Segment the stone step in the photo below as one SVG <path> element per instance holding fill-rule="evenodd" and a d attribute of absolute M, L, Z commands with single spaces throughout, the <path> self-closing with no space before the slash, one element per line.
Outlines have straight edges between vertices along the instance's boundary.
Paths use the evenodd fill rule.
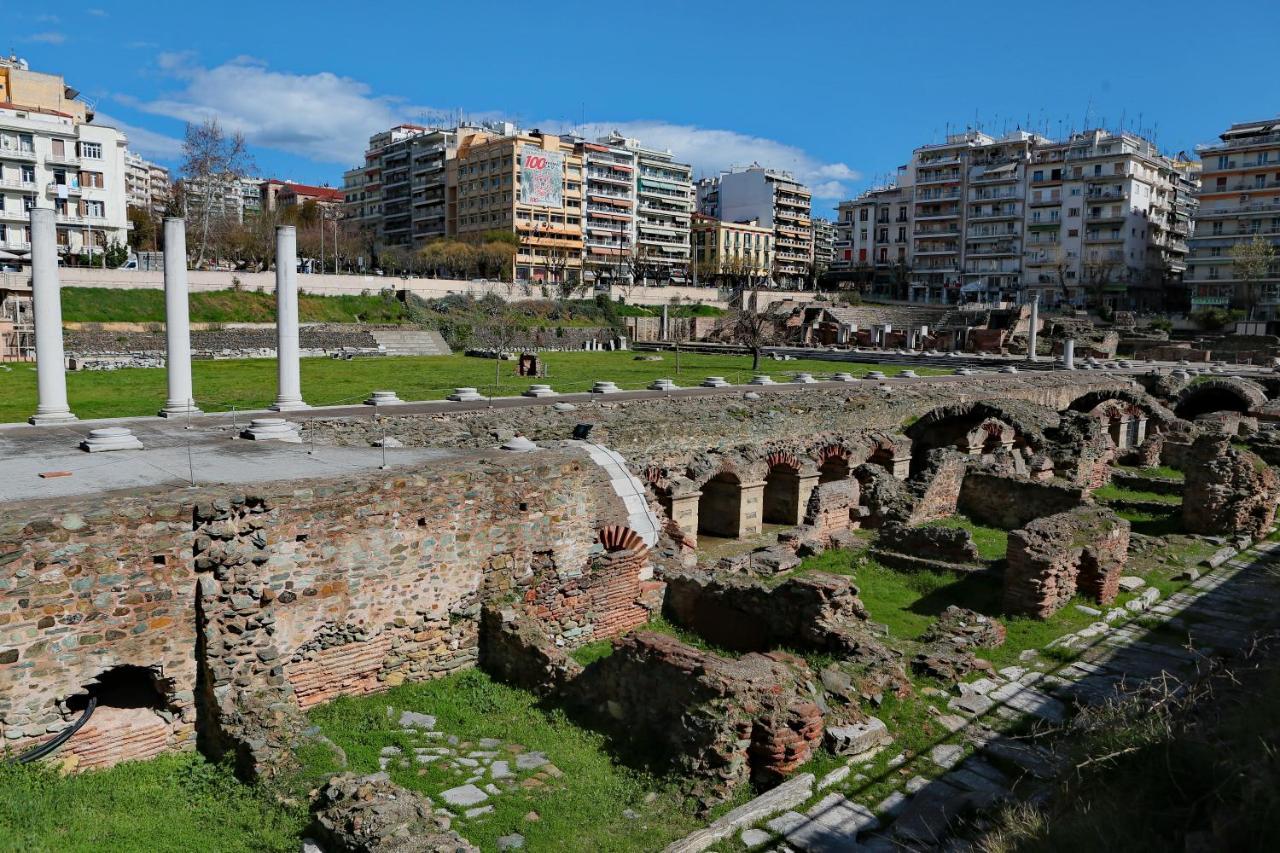
<path fill-rule="evenodd" d="M 387 355 L 449 355 L 452 351 L 437 330 L 377 330 L 370 333 Z"/>

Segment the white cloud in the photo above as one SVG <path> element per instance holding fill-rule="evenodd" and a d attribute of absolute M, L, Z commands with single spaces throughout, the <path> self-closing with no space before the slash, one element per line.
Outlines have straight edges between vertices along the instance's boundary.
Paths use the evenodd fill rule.
<path fill-rule="evenodd" d="M 165 134 L 132 125 L 99 111 L 95 114 L 94 124 L 115 127 L 127 136 L 129 150 L 148 158 L 173 161 L 178 159 L 181 155 L 182 140 Z"/>
<path fill-rule="evenodd" d="M 34 34 L 28 37 L 25 41 L 54 45 L 58 45 L 62 44 L 66 41 L 66 37 L 64 33 L 53 31 L 48 31 Z"/>
<path fill-rule="evenodd" d="M 757 163 L 765 167 L 789 172 L 812 189 L 815 198 L 832 199 L 847 197 L 849 191 L 843 182 L 859 180 L 859 172 L 840 162 L 825 162 L 796 146 L 776 140 L 728 130 L 676 124 L 659 121 L 633 121 L 589 123 L 581 132 L 589 138 L 603 136 L 616 130 L 627 136 L 639 139 L 647 146 L 671 150 L 679 160 L 691 163 L 696 172 L 709 176 L 734 166 L 746 166 Z"/>
<path fill-rule="evenodd" d="M 250 144 L 290 152 L 320 163 L 358 164 L 371 133 L 439 111 L 427 107 L 411 105 L 400 99 L 376 95 L 361 81 L 328 72 L 295 74 L 271 70 L 263 61 L 241 56 L 214 67 L 203 67 L 190 52 L 161 53 L 155 61 L 164 74 L 182 84 L 178 90 L 146 102 L 119 97 L 121 101 L 147 112 L 196 123 L 215 116 L 226 129 L 243 133 Z M 744 166 L 756 162 L 770 168 L 789 171 L 812 188 L 816 199 L 835 199 L 848 196 L 847 182 L 859 180 L 860 174 L 843 162 L 827 162 L 792 144 L 733 131 L 650 120 L 596 122 L 578 130 L 590 139 L 616 130 L 649 146 L 672 150 L 680 160 L 691 163 L 700 174 L 712 175 L 731 166 Z M 559 120 L 531 124 L 552 131 L 566 124 Z M 505 117 L 499 112 L 469 113 L 471 119 Z"/>
<path fill-rule="evenodd" d="M 301 75 L 274 71 L 258 60 L 243 56 L 209 69 L 194 62 L 190 54 L 165 53 L 156 58 L 161 69 L 184 84 L 182 89 L 150 101 L 125 101 L 141 110 L 190 122 L 200 122 L 215 116 L 226 130 L 242 132 L 251 145 L 287 151 L 321 163 L 355 164 L 360 161 L 371 134 L 425 112 L 425 108 L 408 106 L 397 99 L 373 95 L 367 84 L 329 72 Z"/>

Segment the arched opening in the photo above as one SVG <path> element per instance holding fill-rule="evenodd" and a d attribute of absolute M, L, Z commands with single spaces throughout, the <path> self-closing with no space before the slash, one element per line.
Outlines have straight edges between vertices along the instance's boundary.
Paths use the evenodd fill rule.
<path fill-rule="evenodd" d="M 831 482 L 848 478 L 851 470 L 850 459 L 850 452 L 846 448 L 835 445 L 824 447 L 819 453 L 818 463 L 819 477 L 819 484 Z"/>
<path fill-rule="evenodd" d="M 778 461 L 771 465 L 765 479 L 763 495 L 763 522 L 792 525 L 799 523 L 801 511 L 800 502 L 800 485 L 799 466 L 789 461 Z"/>
<path fill-rule="evenodd" d="M 893 447 L 885 442 L 876 447 L 867 459 L 868 463 L 879 466 L 883 468 L 891 473 L 895 473 L 895 455 Z"/>
<path fill-rule="evenodd" d="M 976 456 L 993 454 L 1029 445 L 1027 437 L 1008 415 L 993 407 L 980 404 L 962 408 L 939 408 L 920 419 L 906 429 L 906 435 L 912 440 L 910 474 L 914 478 L 925 469 L 931 451 L 942 448 L 954 448 L 962 453 Z"/>
<path fill-rule="evenodd" d="M 705 483 L 702 487 L 698 505 L 698 533 L 727 538 L 738 538 L 741 522 L 741 482 L 736 475 L 728 472 L 721 472 Z"/>
<path fill-rule="evenodd" d="M 1192 420 L 1198 416 L 1220 411 L 1247 412 L 1249 408 L 1248 401 L 1240 394 L 1223 387 L 1206 386 L 1190 391 L 1180 400 L 1175 409 L 1175 413 L 1181 418 Z"/>
<path fill-rule="evenodd" d="M 133 665 L 121 665 L 108 670 L 86 685 L 84 691 L 67 698 L 64 704 L 68 712 L 77 716 L 83 713 L 92 699 L 97 699 L 97 706 L 87 723 L 67 741 L 63 751 L 75 755 L 79 769 L 105 768 L 124 761 L 148 759 L 168 749 L 178 721 L 178 708 L 172 698 L 172 684 L 161 676 L 156 669 Z"/>

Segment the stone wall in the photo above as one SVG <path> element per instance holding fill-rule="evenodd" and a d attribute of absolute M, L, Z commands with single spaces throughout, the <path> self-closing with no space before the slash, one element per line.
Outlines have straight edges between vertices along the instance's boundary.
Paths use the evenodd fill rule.
<path fill-rule="evenodd" d="M 1264 537 L 1274 523 L 1279 489 L 1277 475 L 1256 454 L 1231 447 L 1228 436 L 1206 435 L 1196 439 L 1182 461 L 1185 478 L 1182 508 L 1183 527 L 1187 532 L 1215 535 L 1243 535 L 1253 538 Z"/>
<path fill-rule="evenodd" d="M 1013 530 L 1024 526 L 1035 519 L 1073 509 L 1089 499 L 1085 488 L 1054 482 L 1038 482 L 1033 480 L 971 470 L 965 477 L 959 496 L 958 509 L 975 522 L 1007 530 Z"/>
<path fill-rule="evenodd" d="M 1104 508 L 1089 506 L 1041 518 L 1010 534 L 1004 585 L 1004 609 L 1011 614 L 1048 618 L 1078 593 L 1104 605 L 1110 604 L 1118 593 L 1119 578 L 1126 563 L 1130 534 L 1130 523 Z"/>
<path fill-rule="evenodd" d="M 130 665 L 151 673 L 163 688 L 156 708 L 170 716 L 166 747 L 188 746 L 194 730 L 197 632 L 206 649 L 224 650 L 225 668 L 212 656 L 209 686 L 279 677 L 287 681 L 300 706 L 455 671 L 477 661 L 479 611 L 485 599 L 511 600 L 548 620 L 549 629 L 586 641 L 638 624 L 642 559 L 633 554 L 606 555 L 597 542 L 598 530 L 626 521 L 627 509 L 610 487 L 607 474 L 575 450 L 549 450 L 531 454 L 490 454 L 440 460 L 431 470 L 275 485 L 251 495 L 215 488 L 180 494 L 154 493 L 31 505 L 11 509 L 0 525 L 0 621 L 6 628 L 0 651 L 0 724 L 9 747 L 23 749 L 76 716 L 67 702 L 114 668 Z M 556 619 L 547 602 L 581 596 L 591 604 L 569 608 L 578 618 Z"/>
<path fill-rule="evenodd" d="M 812 691 L 813 675 L 802 659 L 782 652 L 750 653 L 734 660 L 696 649 L 670 636 L 641 631 L 615 641 L 613 653 L 589 666 L 571 684 L 566 698 L 598 725 L 657 765 L 695 779 L 695 792 L 708 804 L 724 799 L 735 788 L 751 779 L 764 787 L 775 784 L 811 757 L 823 738 L 823 718 Z"/>
<path fill-rule="evenodd" d="M 854 520 L 859 505 L 860 487 L 858 480 L 850 478 L 821 484 L 812 491 L 805 511 L 804 524 L 812 529 L 815 536 L 826 543 L 834 536 L 849 530 L 858 525 Z"/>
<path fill-rule="evenodd" d="M 161 326 L 156 331 L 126 332 L 83 328 L 64 331 L 66 353 L 71 356 L 122 354 L 149 354 L 163 356 L 166 351 L 165 332 Z M 217 330 L 192 330 L 191 335 L 192 357 L 197 358 L 240 357 L 274 357 L 277 343 L 276 331 L 273 326 L 260 328 L 227 327 Z M 304 355 L 325 355 L 330 353 L 348 351 L 364 354 L 379 353 L 378 344 L 370 332 L 377 327 L 339 324 L 307 324 L 299 327 L 299 343 Z"/>

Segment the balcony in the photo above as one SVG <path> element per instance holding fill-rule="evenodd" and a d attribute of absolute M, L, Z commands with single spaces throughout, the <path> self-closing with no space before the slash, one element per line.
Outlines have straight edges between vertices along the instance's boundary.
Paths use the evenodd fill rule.
<path fill-rule="evenodd" d="M 924 172 L 917 169 L 916 181 L 916 185 L 954 183 L 959 183 L 962 179 L 961 173 L 957 171 L 942 173 Z"/>
<path fill-rule="evenodd" d="M 1027 205 L 1035 207 L 1060 206 L 1063 200 L 1060 196 L 1038 199 L 1031 199 L 1027 201 Z"/>
<path fill-rule="evenodd" d="M 35 162 L 37 159 L 37 153 L 32 149 L 0 148 L 0 159 L 4 159 L 28 162 Z"/>
<path fill-rule="evenodd" d="M 15 189 L 21 191 L 36 193 L 36 183 L 33 181 L 27 181 L 12 179 L 0 180 L 0 189 Z"/>
<path fill-rule="evenodd" d="M 961 230 L 957 227 L 953 228 L 916 229 L 912 235 L 918 239 L 938 238 L 953 235 L 958 235 Z"/>
<path fill-rule="evenodd" d="M 1262 146 L 1280 146 L 1280 132 L 1261 134 L 1232 140 L 1195 146 L 1195 151 L 1203 155 L 1210 153 L 1230 151 Z"/>
<path fill-rule="evenodd" d="M 72 196 L 79 196 L 83 193 L 81 188 L 78 184 L 59 184 L 55 182 L 49 182 L 46 186 L 46 191 L 49 196 L 53 198 Z M 65 189 L 65 196 L 59 191 Z"/>
<path fill-rule="evenodd" d="M 916 222 L 933 220 L 956 219 L 960 218 L 960 211 L 958 209 L 948 212 L 930 212 L 922 213 L 918 212 L 915 217 Z"/>
<path fill-rule="evenodd" d="M 46 164 L 51 165 L 79 166 L 80 162 L 80 158 L 73 154 L 61 154 L 61 155 L 50 153 L 45 158 Z"/>
<path fill-rule="evenodd" d="M 1021 211 L 1013 207 L 1000 210 L 994 210 L 982 212 L 974 212 L 969 214 L 968 220 L 973 221 L 978 221 L 1004 219 L 1014 219 L 1021 218 Z"/>
<path fill-rule="evenodd" d="M 1122 223 L 1127 221 L 1127 216 L 1123 212 L 1119 213 L 1109 212 L 1101 212 L 1096 214 L 1091 213 L 1087 213 L 1085 217 L 1085 222 L 1096 224 L 1116 222 Z"/>
<path fill-rule="evenodd" d="M 917 245 L 915 251 L 915 256 L 947 255 L 958 254 L 959 250 L 958 244 L 954 244 L 949 246 L 942 246 L 938 247 Z"/>
<path fill-rule="evenodd" d="M 98 227 L 105 227 L 108 223 L 107 217 L 89 216 L 82 216 L 74 214 L 57 214 L 56 219 L 57 224 L 78 225 Z"/>
<path fill-rule="evenodd" d="M 1020 255 L 1022 250 L 1020 245 L 1016 243 L 1005 243 L 1007 244 L 989 245 L 982 245 L 966 247 L 966 256 L 979 257 L 1014 256 Z"/>

